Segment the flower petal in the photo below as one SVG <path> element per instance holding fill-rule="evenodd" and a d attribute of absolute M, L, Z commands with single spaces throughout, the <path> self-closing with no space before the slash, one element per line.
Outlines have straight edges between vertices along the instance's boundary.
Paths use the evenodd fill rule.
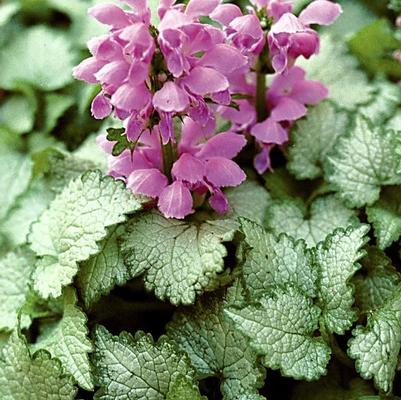
<path fill-rule="evenodd" d="M 222 4 L 218 6 L 217 6 L 215 10 L 210 14 L 210 18 L 218 22 L 224 26 L 228 26 L 232 20 L 233 20 L 238 17 L 242 16 L 242 14 L 241 10 L 237 5 L 231 4 Z"/>
<path fill-rule="evenodd" d="M 111 26 L 115 29 L 119 29 L 125 27 L 131 23 L 126 13 L 119 7 L 114 4 L 99 4 L 92 7 L 88 10 L 88 14 L 90 15 L 100 22 Z"/>
<path fill-rule="evenodd" d="M 251 133 L 255 138 L 264 143 L 268 144 L 272 144 L 272 143 L 280 145 L 288 141 L 288 134 L 287 129 L 283 128 L 281 124 L 272 120 L 272 118 L 269 118 L 264 121 L 257 124 L 252 128 Z"/>
<path fill-rule="evenodd" d="M 114 106 L 126 111 L 130 112 L 134 110 L 140 110 L 144 108 L 149 101 L 151 96 L 149 91 L 144 84 L 136 86 L 133 86 L 127 83 L 119 87 L 113 95 L 111 99 L 111 102 Z"/>
<path fill-rule="evenodd" d="M 235 48 L 226 44 L 218 44 L 211 49 L 204 55 L 200 61 L 200 65 L 213 68 L 223 74 L 230 74 L 247 66 L 247 58 L 243 55 Z"/>
<path fill-rule="evenodd" d="M 186 8 L 186 14 L 194 18 L 202 16 L 207 16 L 214 11 L 217 6 L 221 3 L 221 0 L 190 0 Z"/>
<path fill-rule="evenodd" d="M 303 104 L 314 105 L 320 103 L 323 99 L 327 98 L 329 93 L 327 88 L 322 83 L 317 81 L 305 80 L 306 81 L 301 81 L 295 84 L 291 94 L 291 98 Z"/>
<path fill-rule="evenodd" d="M 226 213 L 229 209 L 229 204 L 227 199 L 224 194 L 220 189 L 216 188 L 213 193 L 209 199 L 209 203 L 211 206 L 217 213 L 222 214 Z"/>
<path fill-rule="evenodd" d="M 189 89 L 193 93 L 202 96 L 212 93 L 223 92 L 229 88 L 229 83 L 226 77 L 222 74 L 214 69 L 207 67 L 195 67 L 182 81 Z"/>
<path fill-rule="evenodd" d="M 92 102 L 91 108 L 91 112 L 94 118 L 97 119 L 103 119 L 110 115 L 112 111 L 112 106 L 109 99 L 101 92 L 96 96 Z"/>
<path fill-rule="evenodd" d="M 94 57 L 91 57 L 84 60 L 78 65 L 73 68 L 73 74 L 74 78 L 80 80 L 84 81 L 88 83 L 95 84 L 99 82 L 94 75 L 106 64 L 106 61 L 101 61 Z"/>
<path fill-rule="evenodd" d="M 325 0 L 317 0 L 308 5 L 300 14 L 299 18 L 303 23 L 307 25 L 314 24 L 325 25 L 329 25 L 333 23 L 338 17 L 342 12 L 342 7 L 338 4 Z"/>
<path fill-rule="evenodd" d="M 176 179 L 189 182 L 189 183 L 194 184 L 202 182 L 206 173 L 206 170 L 204 162 L 195 157 L 188 153 L 184 153 L 174 164 L 172 170 L 172 174 Z"/>
<path fill-rule="evenodd" d="M 276 107 L 272 110 L 271 115 L 272 120 L 277 122 L 284 121 L 294 121 L 301 118 L 306 115 L 307 111 L 305 106 L 299 102 L 288 97 L 284 97 L 280 99 Z"/>
<path fill-rule="evenodd" d="M 210 159 L 206 163 L 206 176 L 208 181 L 213 185 L 217 187 L 237 186 L 241 183 L 246 179 L 246 175 L 238 165 L 233 161 L 223 157 L 215 157 Z"/>
<path fill-rule="evenodd" d="M 189 104 L 189 100 L 188 96 L 185 91 L 173 82 L 169 81 L 164 84 L 162 88 L 154 94 L 153 100 L 153 104 L 155 108 L 159 111 L 170 113 L 175 112 L 182 112 L 187 108 Z"/>
<path fill-rule="evenodd" d="M 139 169 L 134 171 L 129 175 L 127 183 L 127 187 L 137 194 L 142 194 L 154 198 L 158 197 L 164 188 L 168 185 L 168 178 L 157 169 Z"/>
<path fill-rule="evenodd" d="M 182 219 L 186 216 L 194 212 L 193 208 L 193 201 L 192 196 L 190 191 L 181 181 L 176 181 L 168 186 L 164 188 L 159 197 L 158 207 L 165 217 L 169 218 L 173 218 Z"/>
<path fill-rule="evenodd" d="M 222 157 L 231 159 L 235 157 L 241 150 L 245 146 L 247 142 L 243 135 L 230 132 L 225 132 L 217 135 L 208 140 L 199 152 L 197 156 L 205 159 L 213 157 Z"/>

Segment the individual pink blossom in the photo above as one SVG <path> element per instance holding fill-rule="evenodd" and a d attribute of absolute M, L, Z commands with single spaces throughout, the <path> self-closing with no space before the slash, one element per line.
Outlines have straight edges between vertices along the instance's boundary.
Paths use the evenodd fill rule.
<path fill-rule="evenodd" d="M 251 3 L 258 9 L 266 9 L 267 15 L 277 21 L 283 14 L 292 12 L 293 5 L 294 1 L 292 0 L 251 0 Z"/>
<path fill-rule="evenodd" d="M 299 56 L 303 56 L 308 59 L 314 54 L 319 53 L 320 43 L 318 33 L 314 30 L 310 28 L 310 24 L 328 25 L 332 24 L 341 13 L 343 8 L 339 5 L 327 0 L 316 0 L 307 6 L 298 17 L 289 12 L 284 13 L 277 22 L 273 24 L 268 36 L 269 49 L 272 60 L 272 65 L 275 71 L 281 73 L 285 71 L 294 64 L 294 62 Z"/>
<path fill-rule="evenodd" d="M 213 209 L 220 213 L 228 212 L 229 204 L 221 188 L 238 186 L 246 179 L 245 174 L 233 160 L 246 144 L 245 136 L 232 132 L 214 134 L 214 123 L 210 123 L 205 127 L 187 117 L 183 125 L 181 140 L 177 144 L 177 160 L 173 163 L 170 182 L 164 173 L 161 149 L 157 133 L 159 127 L 155 126 L 152 134 L 147 131 L 139 138 L 136 146 L 132 153 L 128 149 L 117 157 L 111 155 L 112 147 L 103 134 L 98 139 L 98 143 L 109 155 L 109 174 L 126 182 L 128 188 L 137 194 L 141 194 L 157 199 L 158 208 L 166 217 L 181 219 L 194 212 L 192 194 L 196 193 L 198 197 L 204 197 L 209 193 L 209 203 Z"/>
<path fill-rule="evenodd" d="M 134 141 L 145 131 L 158 124 L 164 145 L 174 139 L 173 120 L 176 116 L 182 117 L 188 115 L 202 125 L 206 125 L 213 117 L 211 106 L 215 104 L 230 104 L 232 92 L 229 80 L 236 74 L 244 74 L 249 70 L 248 59 L 231 41 L 223 30 L 210 25 L 199 23 L 199 17 L 212 13 L 220 4 L 222 0 L 191 0 L 186 7 L 169 0 L 161 1 L 159 11 L 161 20 L 157 30 L 150 23 L 150 11 L 145 0 L 123 0 L 131 9 L 127 11 L 114 4 L 99 4 L 89 9 L 89 14 L 110 28 L 109 34 L 91 40 L 88 44 L 92 56 L 74 68 L 74 77 L 92 84 L 100 84 L 102 89 L 93 102 L 91 110 L 95 118 L 102 119 L 114 112 L 115 116 L 123 121 L 127 131 L 128 139 Z"/>

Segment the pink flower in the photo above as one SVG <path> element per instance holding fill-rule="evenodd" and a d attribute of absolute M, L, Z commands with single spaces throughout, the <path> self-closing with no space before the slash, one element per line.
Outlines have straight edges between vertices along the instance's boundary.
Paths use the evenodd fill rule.
<path fill-rule="evenodd" d="M 259 9 L 267 9 L 267 15 L 277 21 L 283 14 L 292 12 L 293 4 L 294 0 L 251 0 L 251 3 Z"/>
<path fill-rule="evenodd" d="M 268 40 L 272 61 L 272 65 L 275 71 L 281 73 L 287 70 L 287 68 L 293 65 L 295 60 L 300 56 L 308 58 L 319 52 L 320 41 L 317 32 L 310 28 L 310 24 L 331 25 L 342 12 L 341 6 L 326 0 L 316 0 L 303 10 L 298 18 L 289 12 L 282 15 L 278 21 L 274 23 L 268 35 Z"/>
<path fill-rule="evenodd" d="M 215 104 L 230 104 L 232 91 L 230 85 L 230 79 L 236 74 L 246 73 L 249 69 L 248 60 L 230 41 L 224 31 L 210 25 L 200 23 L 199 17 L 212 13 L 220 4 L 221 0 L 191 0 L 186 7 L 177 4 L 172 0 L 165 0 L 160 3 L 159 13 L 161 20 L 157 30 L 150 25 L 150 11 L 145 0 L 123 0 L 132 10 L 126 11 L 114 4 L 99 4 L 89 9 L 89 14 L 110 28 L 109 34 L 91 40 L 88 45 L 92 56 L 74 68 L 74 77 L 92 84 L 100 84 L 103 91 L 93 100 L 92 113 L 95 118 L 102 119 L 114 112 L 115 116 L 123 121 L 127 129 L 128 139 L 135 141 L 143 131 L 158 126 L 164 144 L 174 139 L 173 126 L 173 118 L 188 115 L 204 126 L 212 119 L 211 107 Z"/>
<path fill-rule="evenodd" d="M 135 193 L 144 195 L 156 199 L 159 210 L 168 218 L 174 218 L 181 219 L 194 212 L 192 193 L 196 193 L 204 198 L 210 192 L 209 205 L 219 213 L 227 213 L 229 204 L 221 188 L 237 186 L 242 183 L 246 178 L 245 174 L 232 159 L 237 155 L 246 144 L 245 136 L 231 132 L 213 134 L 214 124 L 204 130 L 201 125 L 187 117 L 183 125 L 182 136 L 180 141 L 177 145 L 178 156 L 171 169 L 171 182 L 164 173 L 160 143 L 156 140 L 159 127 L 155 127 L 153 133 L 145 132 L 138 140 L 137 145 L 132 153 L 127 149 L 118 158 L 111 155 L 112 148 L 103 135 L 98 138 L 98 142 L 109 154 L 109 174 L 126 182 L 127 186 Z"/>
<path fill-rule="evenodd" d="M 305 116 L 307 112 L 306 105 L 315 105 L 328 96 L 328 89 L 318 81 L 305 80 L 305 72 L 299 67 L 291 67 L 286 74 L 276 74 L 266 94 L 266 108 L 270 116 L 263 121 L 257 123 L 254 100 L 256 89 L 256 83 L 249 84 L 250 80 L 237 80 L 236 86 L 241 92 L 250 96 L 252 100 L 243 100 L 237 101 L 240 107 L 238 111 L 225 107 L 220 107 L 219 111 L 223 118 L 230 120 L 233 124 L 232 129 L 238 131 L 247 131 L 255 138 L 261 149 L 261 153 L 256 156 L 254 165 L 259 173 L 264 173 L 270 166 L 269 152 L 276 145 L 284 145 L 288 140 L 288 131 L 293 122 Z"/>

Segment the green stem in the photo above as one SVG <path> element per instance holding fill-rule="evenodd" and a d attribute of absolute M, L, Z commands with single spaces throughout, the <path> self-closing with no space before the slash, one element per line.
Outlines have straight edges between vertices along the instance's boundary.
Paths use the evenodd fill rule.
<path fill-rule="evenodd" d="M 162 150 L 163 158 L 163 167 L 164 173 L 168 178 L 170 182 L 172 181 L 171 170 L 174 162 L 174 158 L 173 145 L 171 139 L 165 146 L 162 142 L 162 138 L 160 136 Z"/>
<path fill-rule="evenodd" d="M 339 362 L 345 366 L 350 369 L 354 369 L 354 365 L 352 361 L 347 355 L 341 348 L 336 339 L 334 335 L 328 332 L 327 331 L 323 323 L 320 323 L 320 329 L 322 336 L 326 342 L 331 348 L 332 352 L 334 356 Z"/>
<path fill-rule="evenodd" d="M 262 122 L 267 118 L 266 97 L 266 92 L 267 88 L 266 83 L 266 76 L 264 72 L 258 67 L 257 73 L 257 77 L 256 98 L 256 104 L 257 118 L 258 122 Z M 259 60 L 258 64 L 261 62 Z"/>

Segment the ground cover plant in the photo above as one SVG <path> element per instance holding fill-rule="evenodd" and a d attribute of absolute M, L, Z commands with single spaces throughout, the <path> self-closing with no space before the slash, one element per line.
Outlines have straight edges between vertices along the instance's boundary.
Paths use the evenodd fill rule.
<path fill-rule="evenodd" d="M 256 0 L 242 1 L 198 0 L 6 0 L 0 8 L 0 399 L 204 400 L 329 399 L 375 400 L 401 398 L 400 360 L 401 338 L 401 1 Z"/>

